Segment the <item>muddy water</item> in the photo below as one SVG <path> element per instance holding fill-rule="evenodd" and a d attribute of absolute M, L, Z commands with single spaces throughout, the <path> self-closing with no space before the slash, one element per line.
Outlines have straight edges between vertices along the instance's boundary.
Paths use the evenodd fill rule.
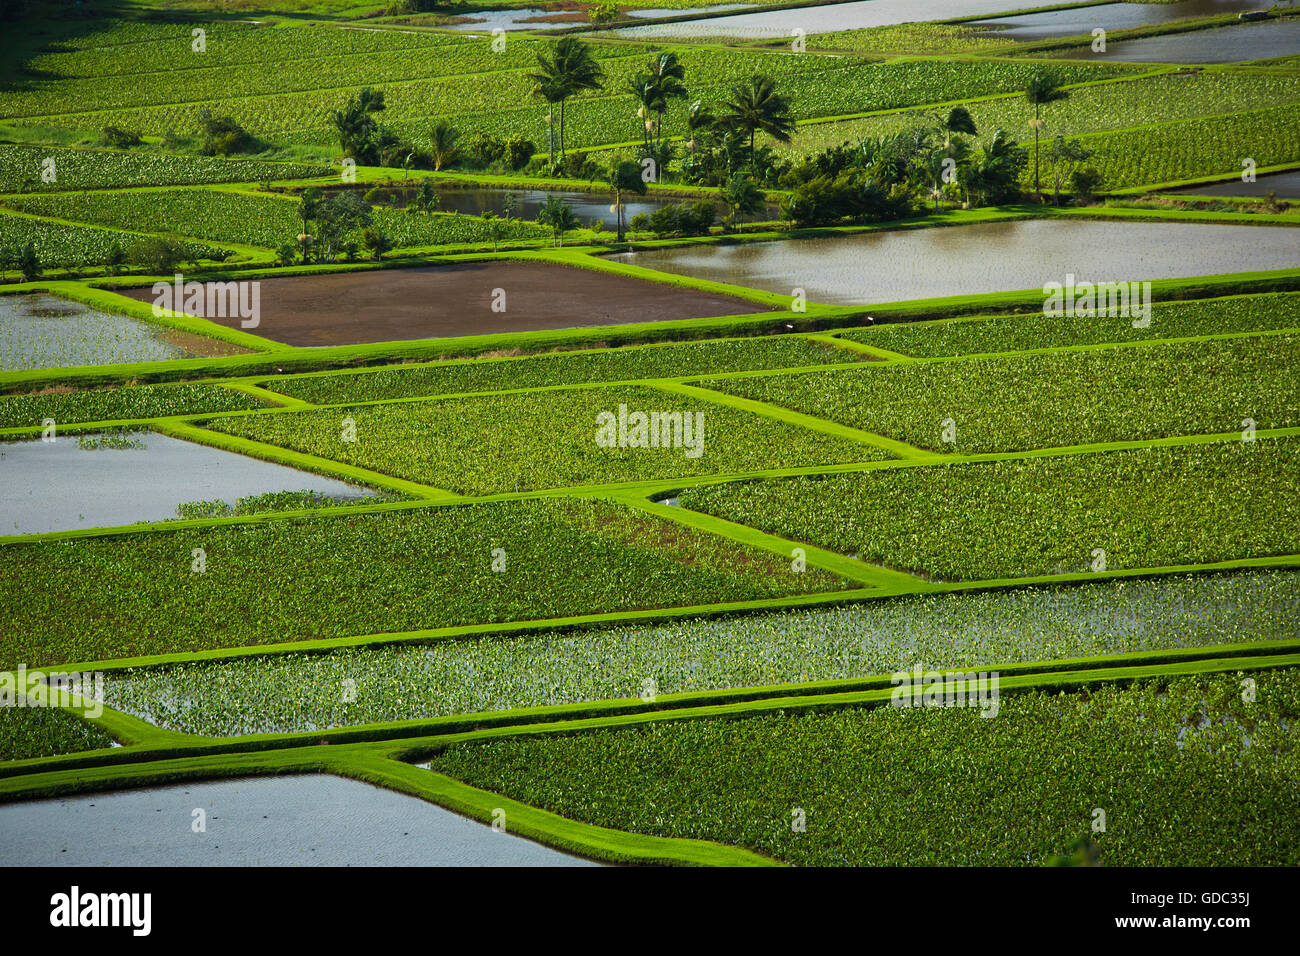
<path fill-rule="evenodd" d="M 345 482 L 210 447 L 148 432 L 133 432 L 126 436 L 144 447 L 82 449 L 76 436 L 60 435 L 50 443 L 38 440 L 0 443 L 0 536 L 124 525 L 142 521 L 160 521 L 177 517 L 177 505 L 192 501 L 221 499 L 233 505 L 238 497 L 281 491 L 310 490 L 347 500 L 360 500 L 376 493 Z"/>
<path fill-rule="evenodd" d="M 1096 28 L 1112 31 L 1168 22 L 1173 20 L 1268 9 L 1271 4 L 1268 0 L 1180 0 L 1172 3 L 1115 3 L 1030 14 L 967 24 L 976 27 L 986 27 L 1000 38 L 1031 41 L 1089 34 Z"/>
<path fill-rule="evenodd" d="M 1105 53 L 1095 53 L 1087 46 L 1062 52 L 1053 52 L 1053 56 L 1074 59 L 1091 59 L 1130 62 L 1212 64 L 1269 59 L 1300 54 L 1300 20 L 1289 19 L 1237 24 L 1222 27 L 1108 43 Z"/>
<path fill-rule="evenodd" d="M 79 303 L 44 294 L 0 295 L 0 371 L 135 362 L 224 354 L 235 351 L 222 343 L 177 333 L 164 327 L 97 310 Z"/>
<path fill-rule="evenodd" d="M 1239 178 L 1234 181 L 1203 186 L 1186 186 L 1168 190 L 1168 192 L 1183 195 L 1222 197 L 1265 197 L 1272 191 L 1281 199 L 1293 199 L 1300 198 L 1300 169 L 1287 172 L 1259 175 L 1253 183 L 1242 182 Z"/>
<path fill-rule="evenodd" d="M 968 16 L 972 17 L 1024 9 L 1025 0 L 858 0 L 851 2 L 789 9 L 754 12 L 675 23 L 628 27 L 615 30 L 615 34 L 642 39 L 659 39 L 679 37 L 722 36 L 745 38 L 770 37 L 790 37 L 796 28 L 810 34 Z M 1140 19 L 1139 23 L 1160 22 L 1170 18 L 1162 4 L 1141 4 L 1146 19 Z M 1226 10 L 1231 4 L 1243 0 L 1229 0 L 1211 5 Z M 1244 8 L 1252 9 L 1260 7 L 1260 0 L 1244 3 Z M 1185 0 L 1191 4 L 1204 5 L 1211 0 Z"/>
<path fill-rule="evenodd" d="M 801 287 L 810 301 L 834 304 L 871 303 L 1038 288 L 1050 281 L 1063 282 L 1067 273 L 1088 281 L 1132 281 L 1295 267 L 1300 265 L 1300 230 L 1251 226 L 1049 220 L 1035 220 L 733 245 L 693 246 L 648 250 L 617 256 L 625 262 L 675 273 L 788 294 Z"/>
<path fill-rule="evenodd" d="M 610 229 L 616 228 L 616 215 L 611 210 L 612 196 L 575 191 L 515 190 L 473 188 L 469 189 L 442 188 L 437 191 L 439 202 L 438 210 L 476 216 L 491 212 L 499 216 L 506 215 L 508 197 L 514 197 L 517 206 L 510 213 L 513 218 L 536 222 L 538 212 L 549 195 L 565 201 L 583 226 L 597 219 Z M 648 214 L 665 206 L 691 201 L 683 197 L 666 198 L 624 197 L 624 223 L 639 214 Z M 388 190 L 397 194 L 395 205 L 402 209 L 412 197 L 416 190 Z M 774 204 L 768 208 L 768 218 L 775 218 L 778 208 Z M 763 218 L 757 215 L 744 217 L 747 221 Z M 725 209 L 718 203 L 719 216 L 724 215 Z M 707 198 L 717 202 L 716 195 Z"/>
<path fill-rule="evenodd" d="M 348 779 L 322 775 L 302 775 L 201 783 L 0 805 L 0 866 L 580 866 L 593 864 L 505 832 L 499 832 L 424 801 Z M 204 810 L 206 833 L 193 833 L 194 809 Z"/>
<path fill-rule="evenodd" d="M 585 10 L 567 10 L 550 11 L 539 8 L 516 8 L 475 11 L 464 15 L 471 20 L 440 25 L 441 29 L 490 33 L 493 29 L 514 30 L 543 30 L 589 23 L 590 19 Z M 624 11 L 625 15 L 636 18 L 652 19 L 677 15 L 687 12 L 699 13 L 735 9 L 742 9 L 751 5 L 746 3 L 724 3 L 685 11 L 668 8 Z"/>

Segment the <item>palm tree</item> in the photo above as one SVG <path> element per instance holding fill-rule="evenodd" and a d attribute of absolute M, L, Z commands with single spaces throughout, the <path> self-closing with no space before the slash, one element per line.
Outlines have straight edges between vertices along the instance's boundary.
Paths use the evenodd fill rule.
<path fill-rule="evenodd" d="M 1031 79 L 1025 91 L 1026 101 L 1035 107 L 1035 116 L 1030 125 L 1033 127 L 1035 136 L 1034 158 L 1035 177 L 1034 184 L 1035 192 L 1041 196 L 1039 184 L 1039 134 L 1043 124 L 1039 114 L 1042 105 L 1068 98 L 1068 91 L 1061 89 L 1059 81 L 1055 75 L 1050 73 L 1036 73 Z"/>
<path fill-rule="evenodd" d="M 775 80 L 756 74 L 744 82 L 732 88 L 730 100 L 724 104 L 726 112 L 721 119 L 722 123 L 748 135 L 751 164 L 751 170 L 755 172 L 755 133 L 761 130 L 781 142 L 788 142 L 795 127 L 788 102 L 777 93 Z"/>
<path fill-rule="evenodd" d="M 555 144 L 554 105 L 568 95 L 565 91 L 563 79 L 559 74 L 559 69 L 553 59 L 549 59 L 541 52 L 537 54 L 540 70 L 536 72 L 527 74 L 534 84 L 533 94 L 545 100 L 548 106 L 547 122 L 548 142 L 548 165 L 554 166 L 555 156 Z"/>
<path fill-rule="evenodd" d="M 550 57 L 540 51 L 537 55 L 539 70 L 528 75 L 534 82 L 534 93 L 544 98 L 551 106 L 558 102 L 560 106 L 559 146 L 561 162 L 564 156 L 565 105 L 569 97 L 583 91 L 602 88 L 603 70 L 592 55 L 590 47 L 573 36 L 564 36 L 555 44 Z M 548 127 L 552 122 L 552 114 L 548 107 Z M 554 149 L 552 144 L 551 158 L 554 162 Z"/>
<path fill-rule="evenodd" d="M 616 225 L 617 241 L 622 242 L 624 237 L 623 192 L 630 192 L 643 196 L 647 191 L 647 186 L 641 175 L 641 167 L 635 161 L 625 160 L 611 165 L 609 172 L 609 184 L 615 198 L 614 207 L 616 214 Z"/>
<path fill-rule="evenodd" d="M 537 215 L 537 222 L 551 228 L 557 245 L 562 245 L 563 233 L 577 227 L 578 222 L 576 217 L 567 203 L 556 197 L 548 194 L 545 201 L 539 208 Z"/>
<path fill-rule="evenodd" d="M 734 226 L 738 214 L 753 214 L 763 208 L 764 194 L 751 180 L 740 174 L 735 174 L 720 188 L 720 197 L 729 210 L 727 221 L 730 228 Z"/>
<path fill-rule="evenodd" d="M 460 134 L 448 121 L 441 120 L 430 130 L 431 149 L 435 166 L 435 171 L 439 171 L 445 166 L 449 166 L 458 157 L 459 151 L 457 144 Z"/>
<path fill-rule="evenodd" d="M 648 149 L 650 140 L 650 133 L 653 123 L 648 117 L 653 113 L 662 113 L 661 107 L 666 106 L 661 95 L 650 74 L 646 73 L 639 73 L 630 80 L 627 89 L 638 105 L 637 116 L 642 125 L 640 130 L 644 146 Z"/>
<path fill-rule="evenodd" d="M 656 111 L 659 117 L 657 127 L 660 142 L 664 136 L 664 118 L 671 99 L 685 99 L 688 91 L 684 83 L 685 66 L 679 62 L 678 54 L 671 52 L 664 52 L 649 63 L 647 75 L 656 93 Z"/>

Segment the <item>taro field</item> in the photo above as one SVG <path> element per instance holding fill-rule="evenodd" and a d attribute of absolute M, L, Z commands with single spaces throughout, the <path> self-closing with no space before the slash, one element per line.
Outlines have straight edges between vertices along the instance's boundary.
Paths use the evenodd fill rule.
<path fill-rule="evenodd" d="M 13 867 L 498 866 L 1021 868 L 1284 868 L 1300 862 L 1300 16 L 1286 6 L 1111 3 L 1024 10 L 1000 1 L 712 6 L 679 0 L 518 5 L 254 1 L 222 15 L 202 4 L 29 1 L 10 11 L 0 82 L 0 864 Z"/>

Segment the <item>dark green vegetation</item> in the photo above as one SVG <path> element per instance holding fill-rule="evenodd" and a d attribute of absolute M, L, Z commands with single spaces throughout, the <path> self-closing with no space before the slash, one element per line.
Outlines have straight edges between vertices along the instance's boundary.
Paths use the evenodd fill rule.
<path fill-rule="evenodd" d="M 214 385 L 168 385 L 0 396 L 0 427 L 9 428 L 39 426 L 47 417 L 55 420 L 56 424 L 149 418 L 206 412 L 249 410 L 263 407 L 263 403 L 241 392 Z"/>
<path fill-rule="evenodd" d="M 1179 344 L 1004 356 L 946 362 L 894 363 L 849 370 L 707 381 L 701 384 L 741 397 L 768 402 L 937 451 L 993 452 L 1240 431 L 1252 420 L 1258 429 L 1300 426 L 1300 378 L 1295 369 L 1300 340 L 1295 334 Z M 944 441 L 946 423 L 955 425 L 954 442 Z"/>
<path fill-rule="evenodd" d="M 892 567 L 916 571 L 942 579 L 977 580 L 1096 570 L 1097 548 L 1105 552 L 1105 568 L 1115 569 L 1203 563 L 1293 553 L 1300 549 L 1300 473 L 1295 469 L 1296 437 L 1163 447 L 967 464 L 939 464 L 825 477 L 803 477 L 710 486 L 684 491 L 681 505 Z"/>
<path fill-rule="evenodd" d="M 1241 678 L 1234 675 L 1183 678 L 1062 695 L 1041 693 L 1003 698 L 996 719 L 982 719 L 978 709 L 894 708 L 668 723 L 645 728 L 506 740 L 448 748 L 434 757 L 433 768 L 469 783 L 579 820 L 636 833 L 705 839 L 738 845 L 799 865 L 1041 865 L 1091 831 L 1094 807 L 1106 811 L 1106 832 L 1094 836 L 1103 865 L 1282 865 L 1300 862 L 1295 828 L 1277 825 L 1300 814 L 1300 792 L 1290 785 L 1300 768 L 1300 675 L 1290 670 L 1258 674 L 1256 702 L 1243 702 Z M 806 815 L 806 833 L 791 828 L 796 809 Z"/>
<path fill-rule="evenodd" d="M 879 449 L 819 434 L 768 418 L 642 387 L 542 391 L 216 419 L 206 424 L 211 429 L 328 458 L 459 493 L 484 494 L 673 477 L 733 473 L 804 464 L 828 464 L 885 458 Z M 621 407 L 629 414 L 673 414 L 675 423 L 661 426 L 661 447 L 609 447 L 601 445 L 600 415 L 619 416 Z M 355 422 L 355 441 L 342 441 L 344 418 Z"/>
<path fill-rule="evenodd" d="M 836 579 L 818 572 L 791 575 L 788 561 L 594 500 L 545 499 L 349 516 L 249 522 L 116 537 L 90 537 L 0 548 L 0 572 L 8 584 L 0 597 L 2 663 L 7 666 L 157 653 L 609 611 L 742 600 L 836 588 Z M 194 548 L 206 551 L 206 571 L 192 571 Z M 504 553 L 505 572 L 492 571 L 497 548 Z M 573 573 L 576 567 L 599 569 L 598 573 Z"/>
<path fill-rule="evenodd" d="M 997 317 L 910 323 L 893 323 L 839 333 L 840 337 L 915 357 L 939 357 L 1185 337 L 1300 328 L 1300 294 L 1286 293 L 1155 304 L 1149 325 L 1134 329 L 1132 321 L 1104 318 L 1050 318 L 1038 312 Z"/>
<path fill-rule="evenodd" d="M 64 711 L 45 707 L 32 707 L 2 706 L 0 710 L 0 761 L 16 760 L 50 756 L 106 747 L 112 745 L 112 738 L 98 727 L 87 723 Z"/>
<path fill-rule="evenodd" d="M 527 636 L 435 641 L 420 647 L 360 649 L 133 669 L 107 677 L 106 703 L 172 730 L 215 736 L 303 731 L 360 724 L 642 696 L 650 681 L 657 694 L 865 677 L 910 668 L 988 667 L 1000 664 L 1218 644 L 1230 635 L 1235 642 L 1291 640 L 1300 625 L 1300 577 L 1294 572 L 1245 572 L 1236 574 L 1103 582 L 1072 587 L 909 597 L 837 608 L 688 620 L 671 624 L 560 631 Z"/>
<path fill-rule="evenodd" d="M 272 379 L 263 383 L 268 389 L 319 405 L 554 385 L 705 374 L 711 372 L 752 370 L 858 361 L 868 357 L 848 350 L 796 337 L 762 337 L 632 348 L 557 353 L 516 359 L 484 360 L 404 368 L 399 366 L 358 373 Z"/>

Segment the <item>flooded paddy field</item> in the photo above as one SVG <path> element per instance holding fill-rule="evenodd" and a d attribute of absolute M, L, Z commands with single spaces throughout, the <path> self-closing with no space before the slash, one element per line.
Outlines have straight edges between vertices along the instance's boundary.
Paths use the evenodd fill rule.
<path fill-rule="evenodd" d="M 345 503 L 373 496 L 376 492 L 331 478 L 147 431 L 114 435 L 105 443 L 100 435 L 58 435 L 53 443 L 37 440 L 0 442 L 0 465 L 6 478 L 0 486 L 0 535 L 29 534 L 121 525 L 178 518 L 177 506 L 189 502 L 222 500 L 230 506 L 243 497 L 286 491 L 310 491 Z"/>
<path fill-rule="evenodd" d="M 476 822 L 419 799 L 352 780 L 325 775 L 294 775 L 198 783 L 0 805 L 0 866 L 582 866 L 594 864 Z M 192 832 L 195 809 L 204 810 L 206 833 Z"/>
<path fill-rule="evenodd" d="M 248 351 L 221 341 L 198 336 L 101 310 L 46 294 L 0 295 L 0 371 L 153 361 L 204 356 L 238 354 Z"/>
<path fill-rule="evenodd" d="M 1031 220 L 729 245 L 698 245 L 640 251 L 613 257 L 635 265 L 787 294 L 801 287 L 811 301 L 833 304 L 872 303 L 1039 288 L 1049 281 L 1062 282 L 1068 273 L 1087 281 L 1130 281 L 1286 268 L 1300 264 L 1300 235 L 1294 230 L 1253 226 L 1057 220 Z"/>

